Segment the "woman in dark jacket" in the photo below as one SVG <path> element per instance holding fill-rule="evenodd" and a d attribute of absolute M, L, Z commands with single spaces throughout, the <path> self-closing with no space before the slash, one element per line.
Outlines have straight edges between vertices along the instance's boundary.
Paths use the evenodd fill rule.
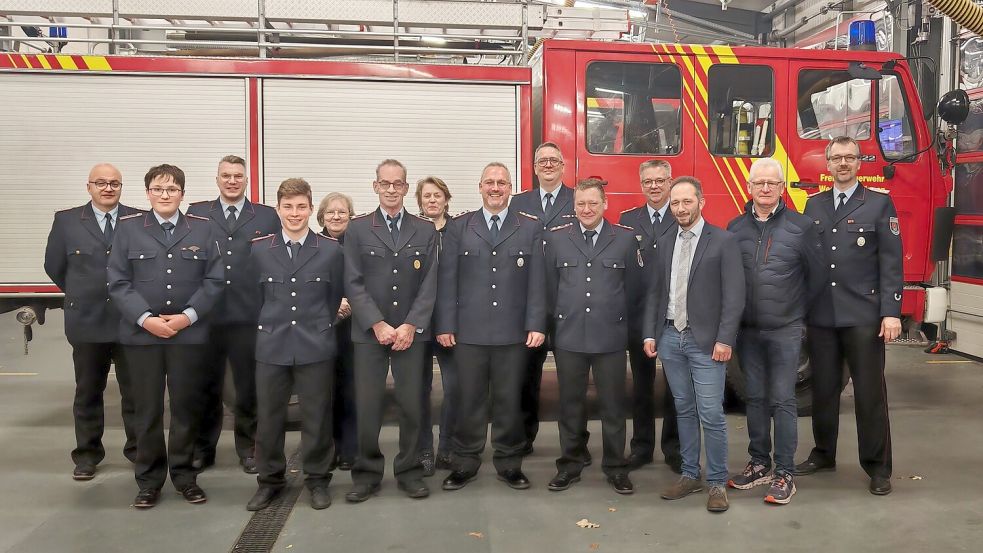
<path fill-rule="evenodd" d="M 339 350 L 335 360 L 335 385 L 333 409 L 333 434 L 335 442 L 335 457 L 331 465 L 342 470 L 351 470 L 357 453 L 356 417 L 355 406 L 353 350 L 351 338 L 351 308 L 346 298 L 343 298 L 339 310 L 336 325 L 336 342 Z M 343 244 L 345 231 L 354 213 L 353 203 L 350 197 L 341 193 L 333 192 L 326 195 L 320 203 L 316 216 L 318 224 L 323 227 L 321 234 L 336 239 Z"/>
<path fill-rule="evenodd" d="M 434 339 L 430 344 L 432 355 L 436 355 L 440 369 L 443 397 L 439 422 L 439 445 L 435 459 L 434 455 L 432 426 L 428 423 L 431 419 L 431 395 L 433 375 L 432 369 L 424 378 L 423 420 L 427 422 L 421 429 L 419 460 L 423 466 L 425 476 L 432 476 L 436 468 L 450 469 L 451 433 L 456 416 L 457 406 L 457 372 L 453 365 L 453 358 L 451 350 L 440 345 Z M 449 204 L 451 194 L 446 184 L 437 177 L 429 176 L 418 181 L 415 194 L 422 214 L 434 222 L 441 244 L 448 220 Z"/>

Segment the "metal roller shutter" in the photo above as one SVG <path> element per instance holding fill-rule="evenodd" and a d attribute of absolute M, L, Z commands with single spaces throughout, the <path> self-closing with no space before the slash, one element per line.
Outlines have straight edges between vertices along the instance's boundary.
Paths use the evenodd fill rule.
<path fill-rule="evenodd" d="M 149 167 L 166 162 L 182 167 L 187 176 L 185 204 L 218 196 L 214 179 L 218 160 L 226 154 L 245 155 L 247 142 L 245 85 L 243 79 L 92 75 L 0 74 L 0 105 L 4 106 L 4 115 L 0 120 L 0 184 L 5 199 L 0 203 L 0 283 L 49 283 L 42 267 L 44 247 L 54 211 L 78 205 L 88 200 L 85 184 L 90 166 L 105 161 L 116 165 L 124 175 L 123 202 L 141 208 L 150 207 L 143 189 L 143 176 Z"/>
<path fill-rule="evenodd" d="M 407 165 L 410 188 L 406 198 L 406 207 L 412 214 L 419 211 L 414 194 L 416 181 L 428 175 L 438 176 L 447 182 L 452 194 L 451 214 L 481 206 L 477 185 L 483 167 L 490 161 L 500 161 L 512 170 L 515 189 L 520 187 L 517 171 L 517 88 L 512 85 L 320 80 L 265 80 L 263 88 L 263 159 L 266 203 L 274 204 L 279 183 L 288 177 L 303 177 L 312 184 L 315 204 L 328 192 L 339 191 L 352 195 L 357 213 L 364 213 L 378 206 L 378 199 L 371 188 L 376 164 L 386 158 L 395 158 Z"/>

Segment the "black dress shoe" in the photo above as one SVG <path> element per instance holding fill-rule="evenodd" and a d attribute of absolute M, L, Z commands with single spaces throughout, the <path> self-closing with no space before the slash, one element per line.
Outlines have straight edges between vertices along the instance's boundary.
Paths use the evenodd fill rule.
<path fill-rule="evenodd" d="M 282 488 L 265 486 L 261 486 L 249 501 L 246 507 L 247 511 L 259 511 L 267 508 L 279 494 Z"/>
<path fill-rule="evenodd" d="M 877 476 L 871 478 L 869 490 L 871 494 L 877 495 L 881 495 L 881 496 L 890 494 L 892 490 L 892 485 L 889 478 Z"/>
<path fill-rule="evenodd" d="M 72 476 L 75 481 L 88 481 L 93 479 L 97 468 L 93 465 L 81 464 L 74 468 Z"/>
<path fill-rule="evenodd" d="M 331 497 L 328 488 L 325 484 L 324 486 L 315 486 L 310 491 L 310 499 L 312 508 L 319 510 L 328 508 L 331 504 Z"/>
<path fill-rule="evenodd" d="M 196 504 L 207 502 L 207 497 L 204 491 L 196 484 L 191 484 L 178 491 L 188 503 Z"/>
<path fill-rule="evenodd" d="M 459 490 L 476 478 L 476 474 L 458 470 L 454 470 L 446 477 L 442 484 L 442 489 L 448 491 Z"/>
<path fill-rule="evenodd" d="M 498 479 L 506 483 L 510 488 L 519 490 L 528 489 L 530 486 L 530 482 L 520 469 L 509 469 L 498 474 Z"/>
<path fill-rule="evenodd" d="M 247 457 L 240 460 L 241 465 L 244 473 L 249 474 L 257 474 L 258 470 L 256 460 L 254 457 Z"/>
<path fill-rule="evenodd" d="M 568 489 L 572 484 L 580 481 L 580 475 L 573 475 L 564 471 L 559 471 L 556 475 L 548 484 L 548 489 L 551 491 L 562 491 Z"/>
<path fill-rule="evenodd" d="M 835 462 L 828 462 L 809 457 L 803 462 L 797 465 L 794 470 L 794 475 L 797 476 L 810 475 L 822 471 L 835 471 Z"/>
<path fill-rule="evenodd" d="M 649 455 L 633 453 L 629 455 L 628 462 L 628 469 L 631 471 L 637 470 L 653 462 L 653 458 L 652 454 L 647 454 Z"/>
<path fill-rule="evenodd" d="M 619 473 L 608 476 L 607 479 L 608 483 L 612 485 L 615 491 L 620 494 L 627 495 L 635 493 L 633 484 L 626 473 Z"/>
<path fill-rule="evenodd" d="M 369 499 L 370 497 L 378 492 L 380 488 L 380 484 L 376 483 L 377 484 L 355 484 L 350 491 L 346 493 L 345 497 L 346 501 L 353 503 L 363 502 Z"/>
<path fill-rule="evenodd" d="M 430 493 L 429 489 L 422 479 L 411 479 L 404 482 L 400 480 L 397 484 L 398 489 L 404 492 L 409 497 L 415 499 L 422 499 L 428 497 Z"/>
<path fill-rule="evenodd" d="M 158 502 L 161 490 L 149 488 L 140 490 L 133 503 L 133 507 L 140 509 L 146 509 L 154 507 Z"/>

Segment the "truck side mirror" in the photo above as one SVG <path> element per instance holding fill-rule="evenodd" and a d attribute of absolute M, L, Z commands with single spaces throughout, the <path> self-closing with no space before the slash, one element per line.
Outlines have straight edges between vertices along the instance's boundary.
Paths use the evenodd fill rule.
<path fill-rule="evenodd" d="M 947 92 L 938 103 L 937 112 L 942 119 L 948 123 L 953 125 L 957 125 L 963 122 L 968 117 L 970 101 L 968 95 L 965 90 L 957 89 Z"/>

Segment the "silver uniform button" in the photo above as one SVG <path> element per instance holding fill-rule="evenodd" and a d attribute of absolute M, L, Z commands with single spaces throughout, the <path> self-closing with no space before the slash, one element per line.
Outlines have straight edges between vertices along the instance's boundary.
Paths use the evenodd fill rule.
<path fill-rule="evenodd" d="M 230 282 L 232 281 L 227 280 L 226 283 L 227 285 L 232 283 Z"/>
<path fill-rule="evenodd" d="M 171 301 L 170 300 L 166 300 L 168 301 L 165 301 L 166 306 L 167 305 L 171 305 Z"/>
<path fill-rule="evenodd" d="M 493 251 L 492 253 L 493 257 L 495 255 L 497 255 L 497 251 Z"/>
<path fill-rule="evenodd" d="M 296 321 L 294 320 L 292 320 L 291 323 L 291 325 L 296 325 Z"/>
<path fill-rule="evenodd" d="M 398 255 L 398 252 L 394 252 L 393 255 L 395 257 L 399 256 Z"/>
<path fill-rule="evenodd" d="M 291 282 L 296 282 L 296 277 L 292 277 L 291 280 Z"/>
<path fill-rule="evenodd" d="M 835 269 L 836 265 L 835 264 L 831 264 L 830 267 Z"/>
<path fill-rule="evenodd" d="M 230 249 L 228 252 L 227 250 L 227 255 L 232 255 L 232 251 Z"/>
<path fill-rule="evenodd" d="M 491 287 L 492 289 L 496 289 L 498 287 L 494 284 L 492 284 Z"/>
<path fill-rule="evenodd" d="M 321 278 L 320 277 L 316 277 L 315 281 L 320 282 L 321 280 Z"/>
<path fill-rule="evenodd" d="M 591 295 L 590 291 L 589 293 L 588 291 L 586 294 L 586 297 L 590 297 Z"/>
<path fill-rule="evenodd" d="M 831 285 L 832 286 L 836 287 L 834 286 L 836 286 L 836 282 L 832 282 Z"/>
<path fill-rule="evenodd" d="M 831 230 L 833 231 L 831 232 L 836 233 L 837 231 L 837 229 L 835 228 Z"/>
<path fill-rule="evenodd" d="M 586 280 L 588 282 L 592 281 L 591 280 L 591 277 L 587 277 Z"/>
<path fill-rule="evenodd" d="M 297 309 L 297 307 L 295 306 L 291 306 L 291 310 L 294 311 L 298 310 Z"/>
<path fill-rule="evenodd" d="M 589 313 L 590 312 L 590 308 L 588 306 L 585 311 Z"/>
<path fill-rule="evenodd" d="M 492 304 L 493 306 L 497 306 L 498 305 L 497 301 L 493 301 Z"/>
<path fill-rule="evenodd" d="M 231 266 L 229 265 L 227 265 L 226 268 L 226 270 L 231 270 Z"/>
<path fill-rule="evenodd" d="M 399 288 L 397 286 L 393 286 L 392 289 L 394 291 L 395 291 Z"/>
<path fill-rule="evenodd" d="M 271 277 L 269 277 L 268 280 L 268 282 L 273 282 L 273 278 Z"/>
<path fill-rule="evenodd" d="M 397 269 L 393 269 L 393 274 L 397 274 L 398 272 L 398 270 Z"/>
<path fill-rule="evenodd" d="M 232 241 L 233 239 L 232 235 L 231 237 L 230 235 L 228 238 L 228 241 Z"/>
<path fill-rule="evenodd" d="M 586 265 L 587 267 L 591 267 L 592 265 L 589 261 Z"/>
<path fill-rule="evenodd" d="M 170 259 L 171 258 L 173 258 L 173 254 L 169 253 L 168 253 L 167 257 Z"/>
<path fill-rule="evenodd" d="M 139 259 L 144 259 L 144 255 L 142 253 L 139 257 Z M 77 251 L 76 253 L 78 253 Z"/>
<path fill-rule="evenodd" d="M 494 268 L 493 266 L 492 270 L 493 272 L 497 272 L 497 268 Z"/>
<path fill-rule="evenodd" d="M 167 284 L 165 288 L 169 290 L 172 289 L 172 285 L 171 284 Z"/>
<path fill-rule="evenodd" d="M 396 301 L 394 301 L 393 304 L 393 306 L 398 306 L 398 302 Z"/>
<path fill-rule="evenodd" d="M 835 246 L 836 245 L 832 246 L 831 247 L 832 250 L 836 250 L 838 248 Z"/>
<path fill-rule="evenodd" d="M 166 273 L 170 274 L 172 273 L 172 269 L 168 268 L 166 271 Z"/>
<path fill-rule="evenodd" d="M 294 291 L 295 292 L 291 292 L 291 296 L 294 297 L 298 294 Z"/>
<path fill-rule="evenodd" d="M 258 330 L 262 330 L 263 329 L 263 325 L 258 325 Z"/>

